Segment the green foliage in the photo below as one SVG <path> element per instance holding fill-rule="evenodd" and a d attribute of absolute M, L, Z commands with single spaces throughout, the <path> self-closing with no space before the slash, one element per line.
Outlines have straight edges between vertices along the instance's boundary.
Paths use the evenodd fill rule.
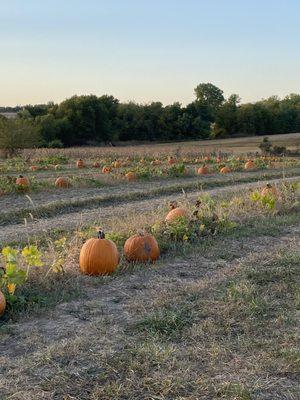
<path fill-rule="evenodd" d="M 0 289 L 6 293 L 6 299 L 8 304 L 11 308 L 20 301 L 22 301 L 15 293 L 18 286 L 22 286 L 28 278 L 30 267 L 41 267 L 43 264 L 41 258 L 41 254 L 37 247 L 33 245 L 30 245 L 23 248 L 21 252 L 18 250 L 8 246 L 2 249 L 2 254 L 4 262 L 4 268 L 0 270 Z M 21 254 L 22 259 L 19 258 Z"/>
<path fill-rule="evenodd" d="M 37 147 L 41 142 L 41 138 L 36 124 L 32 120 L 26 119 L 0 119 L 0 149 L 2 149 L 7 157 L 11 157 L 17 154 L 20 149 Z"/>

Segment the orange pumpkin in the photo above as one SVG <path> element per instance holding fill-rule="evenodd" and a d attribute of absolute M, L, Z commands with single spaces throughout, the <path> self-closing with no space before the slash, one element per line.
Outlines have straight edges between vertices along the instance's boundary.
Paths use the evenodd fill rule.
<path fill-rule="evenodd" d="M 30 165 L 30 170 L 33 171 L 37 171 L 38 170 L 38 166 L 34 165 L 32 165 L 31 167 Z"/>
<path fill-rule="evenodd" d="M 156 240 L 152 235 L 140 233 L 132 236 L 126 240 L 124 247 L 124 252 L 125 256 L 128 261 L 136 261 L 143 262 L 152 261 L 156 261 L 160 254 L 160 250 L 158 244 Z"/>
<path fill-rule="evenodd" d="M 112 273 L 116 268 L 119 262 L 120 258 L 118 250 L 114 242 L 105 238 L 105 235 L 103 231 L 99 231 L 98 238 L 92 238 L 86 241 L 82 247 L 80 252 L 79 263 L 81 272 L 88 275 L 106 275 Z"/>
<path fill-rule="evenodd" d="M 204 161 L 210 161 L 211 159 L 211 157 L 209 156 L 205 156 L 204 159 Z"/>
<path fill-rule="evenodd" d="M 136 174 L 133 172 L 129 172 L 127 173 L 126 173 L 125 177 L 127 180 L 128 181 L 135 181 L 137 178 Z"/>
<path fill-rule="evenodd" d="M 175 164 L 176 163 L 176 159 L 174 157 L 170 156 L 168 158 L 168 164 L 171 165 Z"/>
<path fill-rule="evenodd" d="M 107 166 L 104 166 L 102 169 L 102 173 L 110 173 L 111 172 L 111 168 Z"/>
<path fill-rule="evenodd" d="M 121 162 L 117 160 L 116 159 L 113 165 L 114 165 L 114 168 L 120 168 L 121 166 Z"/>
<path fill-rule="evenodd" d="M 220 169 L 220 173 L 224 174 L 229 173 L 231 172 L 230 168 L 226 166 L 224 166 L 224 167 Z"/>
<path fill-rule="evenodd" d="M 71 186 L 71 185 L 68 180 L 67 178 L 59 177 L 58 177 L 55 182 L 55 186 L 61 188 L 67 188 Z"/>
<path fill-rule="evenodd" d="M 16 179 L 16 185 L 22 188 L 27 188 L 29 186 L 29 182 L 28 178 L 25 177 L 21 175 Z"/>
<path fill-rule="evenodd" d="M 77 168 L 84 168 L 85 166 L 84 161 L 81 159 L 79 159 L 76 164 L 77 166 Z"/>
<path fill-rule="evenodd" d="M 245 163 L 244 168 L 244 169 L 248 170 L 255 169 L 255 167 L 256 167 L 254 162 L 252 161 L 254 160 L 249 160 Z"/>
<path fill-rule="evenodd" d="M 151 165 L 154 166 L 160 165 L 160 160 L 156 159 L 156 160 L 151 161 Z"/>
<path fill-rule="evenodd" d="M 94 162 L 93 165 L 94 168 L 100 168 L 100 163 L 96 162 Z"/>
<path fill-rule="evenodd" d="M 6 300 L 4 295 L 0 290 L 0 317 L 4 314 L 6 307 Z"/>
<path fill-rule="evenodd" d="M 181 217 L 186 217 L 187 215 L 187 213 L 185 209 L 180 207 L 176 207 L 170 210 L 165 219 L 166 222 L 172 222 L 177 219 Z"/>
<path fill-rule="evenodd" d="M 261 196 L 269 196 L 276 197 L 278 196 L 278 192 L 275 186 L 270 185 L 272 184 L 267 183 L 267 184 L 263 189 L 261 192 Z"/>
<path fill-rule="evenodd" d="M 198 169 L 197 172 L 199 175 L 208 174 L 209 172 L 209 168 L 205 165 L 204 165 Z"/>

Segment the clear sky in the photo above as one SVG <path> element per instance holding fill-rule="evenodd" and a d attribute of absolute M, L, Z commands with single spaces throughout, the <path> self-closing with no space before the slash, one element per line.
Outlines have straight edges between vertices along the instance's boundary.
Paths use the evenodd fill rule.
<path fill-rule="evenodd" d="M 274 94 L 282 96 L 292 92 L 300 92 L 300 0 L 97 0 L 0 0 L 0 105 L 32 104 L 51 101 L 59 102 L 74 94 L 111 94 L 123 101 L 134 100 L 139 102 L 160 101 L 166 104 L 176 101 L 186 104 L 194 99 L 193 90 L 199 82 L 211 82 L 223 89 L 226 96 L 237 92 L 244 102 L 257 100 Z"/>

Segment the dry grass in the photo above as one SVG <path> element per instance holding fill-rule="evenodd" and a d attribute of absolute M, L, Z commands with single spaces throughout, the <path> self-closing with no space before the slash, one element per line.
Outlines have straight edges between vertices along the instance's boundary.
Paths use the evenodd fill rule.
<path fill-rule="evenodd" d="M 84 147 L 64 149 L 49 149 L 25 150 L 23 155 L 26 157 L 36 158 L 50 155 L 63 154 L 71 158 L 81 158 L 124 157 L 130 157 L 133 155 L 140 157 L 159 157 L 163 155 L 190 156 L 198 156 L 202 154 L 214 152 L 220 152 L 232 154 L 249 153 L 259 152 L 258 144 L 262 141 L 263 137 L 257 135 L 256 137 L 236 138 L 186 142 L 180 142 L 160 144 L 148 144 L 129 145 L 114 147 Z M 272 135 L 270 137 L 271 142 L 277 145 L 283 145 L 290 149 L 299 149 L 300 144 L 299 133 L 294 134 Z"/>
<path fill-rule="evenodd" d="M 2 335 L 4 342 L 1 347 L 0 390 L 3 399 L 52 399 L 108 400 L 135 399 L 190 400 L 194 399 L 263 400 L 279 399 L 296 400 L 299 392 L 299 357 L 297 341 L 299 298 L 299 242 L 296 238 L 299 231 L 290 229 L 290 233 L 282 234 L 282 238 L 268 237 L 245 239 L 240 235 L 239 240 L 227 238 L 217 239 L 208 247 L 194 247 L 193 251 L 172 261 L 166 260 L 155 268 L 147 268 L 101 282 L 100 287 L 87 287 L 84 300 L 64 304 L 43 318 L 8 325 Z"/>

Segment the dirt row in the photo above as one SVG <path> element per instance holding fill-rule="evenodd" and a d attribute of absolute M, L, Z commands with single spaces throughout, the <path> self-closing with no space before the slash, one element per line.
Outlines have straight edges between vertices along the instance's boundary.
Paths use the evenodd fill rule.
<path fill-rule="evenodd" d="M 194 254 L 168 262 L 160 262 L 156 266 L 122 274 L 121 276 L 109 277 L 97 288 L 89 288 L 88 283 L 91 278 L 87 278 L 85 295 L 83 299 L 61 304 L 44 316 L 9 324 L 7 328 L 7 334 L 3 333 L 0 345 L 0 398 L 17 400 L 90 399 L 90 390 L 102 373 L 107 358 L 123 350 L 130 335 L 130 327 L 151 309 L 155 298 L 172 291 L 198 287 L 208 290 L 211 285 L 233 276 L 241 264 L 259 253 L 267 254 L 296 244 L 297 236 L 299 240 L 300 227 L 283 229 L 281 237 L 261 237 L 250 239 L 225 239 L 220 248 L 232 252 L 232 261 L 224 260 L 219 252 L 214 258 L 203 254 Z M 293 384 L 286 376 L 285 385 Z"/>
<path fill-rule="evenodd" d="M 177 194 L 158 196 L 155 198 L 133 200 L 124 204 L 114 204 L 93 209 L 83 209 L 78 212 L 67 213 L 48 218 L 33 219 L 27 218 L 26 223 L 6 225 L 1 228 L 0 233 L 0 246 L 10 242 L 26 241 L 29 237 L 36 236 L 43 236 L 46 238 L 48 233 L 55 229 L 66 230 L 70 230 L 91 225 L 110 227 L 109 221 L 113 218 L 122 218 L 125 214 L 154 212 L 159 208 L 165 207 L 168 202 L 175 199 L 183 201 L 196 199 L 203 192 L 199 191 L 188 193 L 184 193 L 179 190 Z M 262 187 L 265 182 L 260 181 L 243 184 L 229 185 L 224 187 L 204 191 L 212 196 L 224 195 L 246 190 L 257 187 Z M 280 182 L 280 179 L 276 179 L 269 181 L 275 184 Z M 289 182 L 300 178 L 288 178 Z"/>
<path fill-rule="evenodd" d="M 151 190 L 162 187 L 167 188 L 176 185 L 178 186 L 188 184 L 199 184 L 215 182 L 233 183 L 242 179 L 257 177 L 259 179 L 267 175 L 267 176 L 276 178 L 283 170 L 268 170 L 266 171 L 259 171 L 237 172 L 222 176 L 214 174 L 203 176 L 181 177 L 166 179 L 153 179 L 148 181 L 126 182 L 120 182 L 100 188 L 73 188 L 60 190 L 55 188 L 39 192 L 28 193 L 28 195 L 15 194 L 11 195 L 7 195 L 0 197 L 0 213 L 4 213 L 16 210 L 25 209 L 34 209 L 42 206 L 53 205 L 60 202 L 79 201 L 89 198 L 111 195 L 119 195 Z M 300 174 L 300 170 L 293 169 L 287 172 L 294 173 Z"/>

